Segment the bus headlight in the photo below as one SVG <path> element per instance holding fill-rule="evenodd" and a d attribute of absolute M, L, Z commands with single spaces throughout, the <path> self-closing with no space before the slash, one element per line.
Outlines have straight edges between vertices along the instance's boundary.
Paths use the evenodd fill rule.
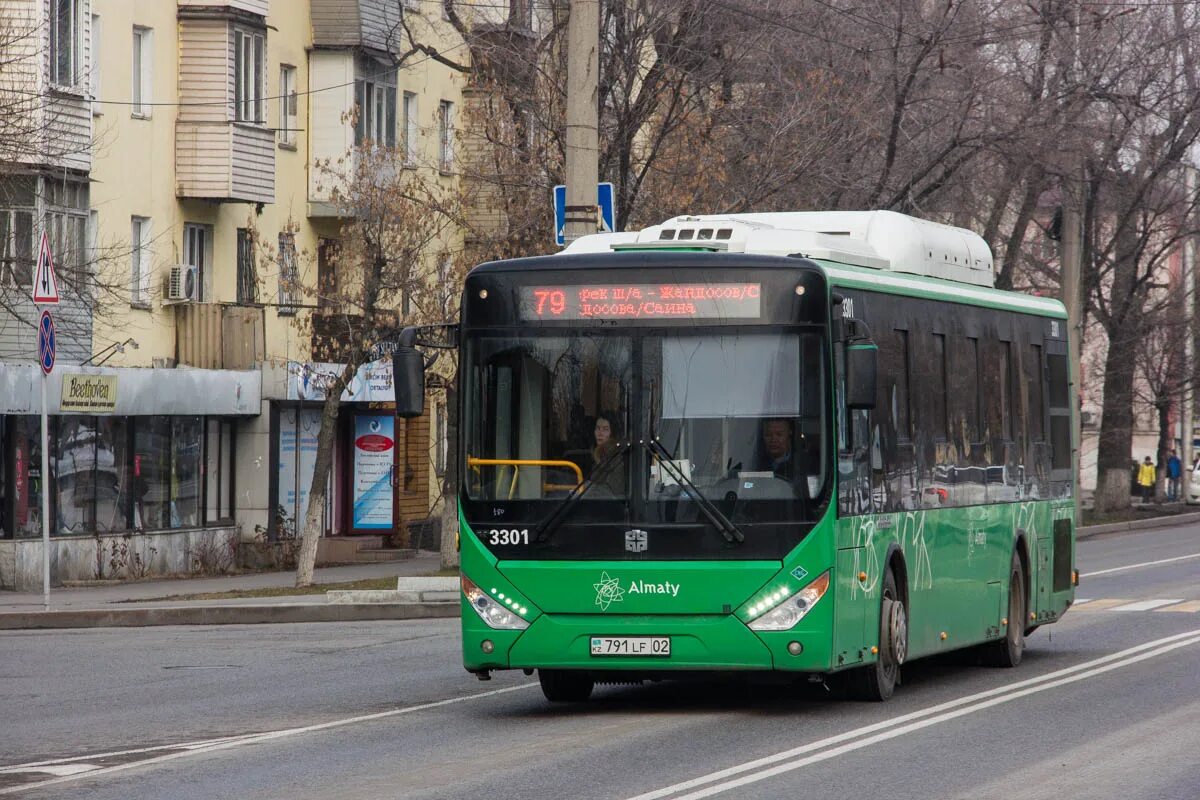
<path fill-rule="evenodd" d="M 529 612 L 527 607 L 508 598 L 511 605 L 506 606 L 502 592 L 496 597 L 490 596 L 464 575 L 461 579 L 462 590 L 470 606 L 488 626 L 495 629 L 520 630 L 527 628 L 529 623 L 521 617 Z"/>
<path fill-rule="evenodd" d="M 767 610 L 759 612 L 761 615 L 747 623 L 750 629 L 758 631 L 781 631 L 788 630 L 798 624 L 824 595 L 829 586 L 829 572 L 827 571 L 799 591 L 784 599 L 778 601 L 773 607 L 768 603 L 761 602 L 751 607 L 751 614 L 761 605 L 767 605 Z"/>

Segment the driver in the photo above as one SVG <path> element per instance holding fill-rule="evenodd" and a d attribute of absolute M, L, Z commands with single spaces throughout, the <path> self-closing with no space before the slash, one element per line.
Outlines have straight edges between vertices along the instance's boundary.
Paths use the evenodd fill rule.
<path fill-rule="evenodd" d="M 793 455 L 794 423 L 791 419 L 775 418 L 766 420 L 762 425 L 763 456 L 760 460 L 759 468 L 764 471 L 768 470 L 774 473 L 775 477 L 791 481 L 795 474 L 795 465 Z"/>

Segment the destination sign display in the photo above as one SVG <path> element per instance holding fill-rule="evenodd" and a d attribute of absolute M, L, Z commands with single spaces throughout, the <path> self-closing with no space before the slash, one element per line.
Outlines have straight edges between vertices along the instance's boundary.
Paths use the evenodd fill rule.
<path fill-rule="evenodd" d="M 518 313 L 521 320 L 694 319 L 758 319 L 761 314 L 761 283 L 654 283 L 650 284 L 605 284 L 538 286 L 523 287 L 519 290 Z"/>

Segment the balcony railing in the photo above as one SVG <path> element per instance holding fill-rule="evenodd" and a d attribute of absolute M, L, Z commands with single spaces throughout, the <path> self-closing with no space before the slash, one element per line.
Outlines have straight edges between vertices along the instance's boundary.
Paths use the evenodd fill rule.
<path fill-rule="evenodd" d="M 208 303 L 174 305 L 176 317 L 176 359 L 178 364 L 207 369 L 252 369 L 265 359 L 264 311 L 261 307 Z"/>
<path fill-rule="evenodd" d="M 177 196 L 181 198 L 236 202 L 274 203 L 275 152 L 273 131 L 261 126 L 223 121 L 178 121 L 176 125 Z"/>

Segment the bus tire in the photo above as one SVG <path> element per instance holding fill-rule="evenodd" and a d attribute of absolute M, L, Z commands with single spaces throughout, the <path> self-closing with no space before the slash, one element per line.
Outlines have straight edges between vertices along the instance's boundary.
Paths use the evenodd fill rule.
<path fill-rule="evenodd" d="M 546 699 L 551 702 L 564 703 L 584 702 L 589 699 L 594 687 L 594 681 L 585 673 L 573 671 L 540 669 L 538 672 L 540 685 Z"/>
<path fill-rule="evenodd" d="M 1025 621 L 1027 613 L 1024 572 L 1019 555 L 1014 551 L 1010 568 L 1010 580 L 1007 613 L 1008 623 L 1002 638 L 985 644 L 982 649 L 983 663 L 988 666 L 1007 668 L 1016 667 L 1021 662 L 1025 644 Z"/>
<path fill-rule="evenodd" d="M 900 667 L 907 655 L 908 646 L 907 615 L 894 570 L 889 567 L 885 574 L 881 594 L 880 606 L 879 657 L 873 664 L 853 670 L 848 676 L 850 694 L 854 699 L 870 702 L 880 702 L 891 698 L 899 681 Z"/>

